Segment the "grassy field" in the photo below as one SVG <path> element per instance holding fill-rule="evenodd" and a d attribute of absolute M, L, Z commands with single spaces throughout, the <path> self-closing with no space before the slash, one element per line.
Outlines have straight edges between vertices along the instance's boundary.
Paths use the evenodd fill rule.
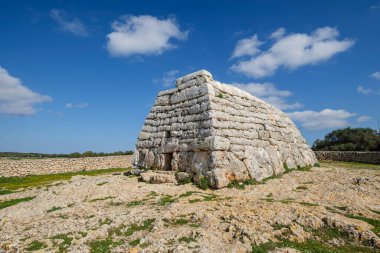
<path fill-rule="evenodd" d="M 94 176 L 112 173 L 118 173 L 127 171 L 129 169 L 121 168 L 112 168 L 110 169 L 106 169 L 89 171 L 85 171 L 62 173 L 54 174 L 38 175 L 34 175 L 22 177 L 0 177 L 0 194 L 7 194 L 11 193 L 16 190 L 24 188 L 33 187 L 38 187 L 50 184 L 56 181 L 69 180 L 74 176 Z"/>
<path fill-rule="evenodd" d="M 331 161 L 321 161 L 319 162 L 321 166 L 330 167 L 328 166 L 336 167 L 340 167 L 350 169 L 363 169 L 380 170 L 380 164 L 370 164 L 366 163 L 350 162 Z"/>

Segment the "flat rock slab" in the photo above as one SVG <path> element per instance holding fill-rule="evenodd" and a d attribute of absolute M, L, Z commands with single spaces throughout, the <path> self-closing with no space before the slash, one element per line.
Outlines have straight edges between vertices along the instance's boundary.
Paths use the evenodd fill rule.
<path fill-rule="evenodd" d="M 150 172 L 141 173 L 141 178 L 143 182 L 155 184 L 171 183 L 176 184 L 177 182 L 174 172 L 166 171 L 162 171 L 154 172 L 148 171 Z"/>

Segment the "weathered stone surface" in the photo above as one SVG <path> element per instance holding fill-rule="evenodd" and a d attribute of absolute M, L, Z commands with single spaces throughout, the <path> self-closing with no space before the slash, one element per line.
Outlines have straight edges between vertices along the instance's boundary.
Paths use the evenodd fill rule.
<path fill-rule="evenodd" d="M 213 80 L 211 74 L 204 69 L 177 79 L 176 88 L 159 93 L 155 104 L 148 115 L 137 141 L 133 163 L 134 167 L 144 167 L 152 169 L 181 171 L 191 174 L 195 182 L 203 177 L 207 177 L 212 186 L 216 188 L 226 187 L 233 180 L 241 181 L 249 179 L 261 180 L 265 178 L 283 173 L 285 163 L 288 168 L 294 168 L 300 166 L 312 165 L 318 161 L 303 137 L 290 118 L 276 108 L 240 89 Z"/>
<path fill-rule="evenodd" d="M 157 184 L 168 183 L 177 183 L 175 176 L 173 173 L 166 173 L 148 172 L 144 172 L 146 173 L 141 173 L 141 177 L 142 181 L 149 183 Z"/>
<path fill-rule="evenodd" d="M 185 172 L 179 172 L 175 174 L 176 178 L 176 179 L 178 183 L 184 183 L 191 182 L 191 175 Z"/>

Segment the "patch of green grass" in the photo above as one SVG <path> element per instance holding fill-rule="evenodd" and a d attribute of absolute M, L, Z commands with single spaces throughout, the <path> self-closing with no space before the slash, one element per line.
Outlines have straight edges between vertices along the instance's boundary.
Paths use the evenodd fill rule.
<path fill-rule="evenodd" d="M 164 244 L 169 245 L 170 245 L 170 246 L 175 244 L 175 240 L 174 239 L 171 239 L 167 240 L 168 241 Z"/>
<path fill-rule="evenodd" d="M 185 193 L 180 195 L 179 198 L 182 198 L 191 196 L 191 195 L 200 193 L 202 192 L 194 191 L 189 191 Z"/>
<path fill-rule="evenodd" d="M 17 204 L 22 202 L 26 202 L 34 199 L 36 197 L 34 196 L 32 197 L 28 197 L 16 199 L 13 199 L 5 201 L 1 201 L 0 204 L 0 209 L 3 209 Z"/>
<path fill-rule="evenodd" d="M 190 175 L 188 175 L 188 176 L 181 179 L 177 179 L 177 181 L 179 185 L 188 184 L 192 182 L 192 179 Z"/>
<path fill-rule="evenodd" d="M 290 198 L 285 199 L 279 200 L 280 203 L 285 204 L 289 204 L 294 202 L 294 199 Z"/>
<path fill-rule="evenodd" d="M 127 230 L 125 234 L 126 236 L 130 236 L 135 232 L 145 230 L 151 230 L 153 226 L 155 219 L 150 219 L 143 221 L 143 223 L 141 225 L 137 224 L 132 224 Z"/>
<path fill-rule="evenodd" d="M 370 210 L 370 211 L 379 215 L 380 215 L 380 211 L 375 210 L 371 209 Z"/>
<path fill-rule="evenodd" d="M 189 237 L 183 236 L 182 238 L 181 236 L 178 240 L 179 243 L 183 242 L 188 243 L 197 241 L 196 240 L 196 239 L 190 236 Z"/>
<path fill-rule="evenodd" d="M 116 202 L 112 201 L 108 204 L 111 206 L 120 206 L 124 203 L 122 202 Z"/>
<path fill-rule="evenodd" d="M 300 186 L 296 187 L 296 190 L 305 190 L 309 189 L 305 186 Z"/>
<path fill-rule="evenodd" d="M 347 211 L 348 207 L 346 206 L 334 206 L 335 208 L 343 211 Z"/>
<path fill-rule="evenodd" d="M 302 166 L 298 166 L 295 168 L 289 168 L 287 164 L 285 163 L 283 164 L 285 172 L 282 174 L 286 174 L 289 173 L 293 171 L 303 171 L 305 172 L 310 171 L 313 166 L 314 165 L 308 165 L 301 167 Z"/>
<path fill-rule="evenodd" d="M 190 198 L 189 203 L 194 203 L 206 201 L 213 201 L 217 200 L 217 197 L 219 196 L 212 194 L 203 194 L 200 196 L 204 199 L 191 199 Z"/>
<path fill-rule="evenodd" d="M 306 182 L 302 183 L 304 184 L 313 184 L 315 182 L 313 181 L 308 181 Z"/>
<path fill-rule="evenodd" d="M 59 234 L 49 238 L 52 239 L 53 239 L 55 247 L 57 244 L 58 246 L 58 252 L 61 253 L 66 252 L 66 251 L 71 245 L 71 241 L 72 243 L 73 238 L 68 235 L 70 234 Z"/>
<path fill-rule="evenodd" d="M 155 191 L 151 191 L 147 196 L 148 197 L 155 197 L 160 195 L 156 192 Z"/>
<path fill-rule="evenodd" d="M 144 204 L 143 200 L 134 200 L 136 201 L 132 201 L 127 203 L 127 207 L 132 207 L 142 205 Z"/>
<path fill-rule="evenodd" d="M 349 162 L 331 161 L 322 161 L 320 162 L 322 166 L 330 166 L 343 168 L 352 169 L 362 169 L 379 170 L 380 168 L 380 164 L 358 163 L 360 162 Z"/>
<path fill-rule="evenodd" d="M 291 241 L 289 239 L 277 237 L 278 241 L 271 241 L 264 244 L 258 245 L 252 245 L 252 252 L 257 253 L 265 253 L 273 250 L 277 248 L 281 248 L 288 247 L 295 249 L 303 253 L 349 253 L 356 252 L 369 253 L 376 252 L 376 250 L 372 248 L 358 245 L 350 238 L 348 234 L 340 231 L 336 229 L 325 226 L 320 229 L 309 229 L 305 228 L 305 230 L 311 233 L 311 237 L 306 239 L 303 243 L 299 242 Z M 333 246 L 328 243 L 329 239 L 330 240 L 334 238 L 338 238 L 344 241 L 344 246 Z"/>
<path fill-rule="evenodd" d="M 90 247 L 90 252 L 93 253 L 106 253 L 110 252 L 110 248 L 113 244 L 114 243 L 112 239 L 111 238 L 107 238 L 102 240 L 97 240 L 91 241 L 89 245 Z"/>
<path fill-rule="evenodd" d="M 200 189 L 205 190 L 209 189 L 210 185 L 209 179 L 205 177 L 201 177 L 197 183 L 196 185 L 200 188 Z"/>
<path fill-rule="evenodd" d="M 106 182 L 101 182 L 96 184 L 97 186 L 101 186 L 108 183 L 109 182 L 104 181 Z"/>
<path fill-rule="evenodd" d="M 47 210 L 47 213 L 53 212 L 59 210 L 63 209 L 65 207 L 59 207 L 53 206 L 51 209 Z"/>
<path fill-rule="evenodd" d="M 0 195 L 4 195 L 13 193 L 15 192 L 7 189 L 0 189 Z"/>
<path fill-rule="evenodd" d="M 360 220 L 366 222 L 374 227 L 372 230 L 374 233 L 379 234 L 380 232 L 380 220 L 373 219 L 365 217 L 365 216 L 349 214 L 344 215 L 349 218 L 354 219 Z"/>
<path fill-rule="evenodd" d="M 174 202 L 176 201 L 174 200 L 177 200 L 172 197 L 174 196 L 166 195 L 160 199 L 159 204 L 160 205 L 162 206 L 170 204 Z"/>
<path fill-rule="evenodd" d="M 89 232 L 84 231 L 80 231 L 78 232 L 82 237 L 86 237 L 88 233 Z"/>
<path fill-rule="evenodd" d="M 190 223 L 189 226 L 192 227 L 197 228 L 203 226 L 201 224 L 197 223 Z"/>
<path fill-rule="evenodd" d="M 112 222 L 112 220 L 107 217 L 108 218 L 103 219 L 105 220 L 100 220 L 99 224 L 102 225 L 110 225 Z"/>
<path fill-rule="evenodd" d="M 113 199 L 116 197 L 108 196 L 106 197 L 93 199 L 88 202 L 93 202 L 105 200 L 109 199 Z"/>
<path fill-rule="evenodd" d="M 67 214 L 59 214 L 59 218 L 64 219 L 68 219 L 69 217 L 69 215 Z"/>
<path fill-rule="evenodd" d="M 22 188 L 37 187 L 53 183 L 54 181 L 69 180 L 74 176 L 95 176 L 104 174 L 108 174 L 118 172 L 123 172 L 129 169 L 121 168 L 111 168 L 113 169 L 108 169 L 88 171 L 72 172 L 55 174 L 37 175 L 33 175 L 22 177 L 0 177 L 0 189 L 16 190 Z"/>
<path fill-rule="evenodd" d="M 139 245 L 141 239 L 137 238 L 139 239 L 135 239 L 135 240 L 129 242 L 129 245 L 134 247 L 138 245 Z"/>
<path fill-rule="evenodd" d="M 222 93 L 220 93 L 216 96 L 219 98 L 224 98 L 224 97 Z"/>
<path fill-rule="evenodd" d="M 112 237 L 112 235 L 120 236 L 124 234 L 123 233 L 122 230 L 126 228 L 126 225 L 123 224 L 116 227 L 113 227 L 109 229 L 108 230 L 108 235 Z"/>
<path fill-rule="evenodd" d="M 275 229 L 273 230 L 281 230 L 283 228 L 288 228 L 288 226 L 281 224 L 276 224 L 278 223 L 270 225 Z"/>
<path fill-rule="evenodd" d="M 182 218 L 178 219 L 175 220 L 175 221 L 170 224 L 176 226 L 187 225 L 189 222 L 189 220 Z"/>
<path fill-rule="evenodd" d="M 146 242 L 141 244 L 140 243 L 140 247 L 143 249 L 147 248 L 150 244 Z"/>
<path fill-rule="evenodd" d="M 28 251 L 34 251 L 42 249 L 46 247 L 46 244 L 38 241 L 36 240 L 34 240 L 34 241 L 30 243 L 28 247 L 25 249 Z"/>
<path fill-rule="evenodd" d="M 320 164 L 318 163 L 316 163 L 312 166 L 315 167 L 320 167 Z"/>
<path fill-rule="evenodd" d="M 241 189 L 241 190 L 245 189 L 245 186 L 252 185 L 256 185 L 257 183 L 258 182 L 252 179 L 249 179 L 241 182 L 240 182 L 236 180 L 234 180 L 229 183 L 227 187 L 230 188 L 234 188 Z"/>

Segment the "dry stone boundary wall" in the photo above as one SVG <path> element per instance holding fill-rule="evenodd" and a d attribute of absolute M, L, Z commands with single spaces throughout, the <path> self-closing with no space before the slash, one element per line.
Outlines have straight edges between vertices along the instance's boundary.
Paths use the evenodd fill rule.
<path fill-rule="evenodd" d="M 0 177 L 20 176 L 33 175 L 50 174 L 81 171 L 84 170 L 88 171 L 93 170 L 116 168 L 126 168 L 131 167 L 131 155 L 123 155 L 121 156 L 88 157 L 82 158 L 55 158 L 33 159 L 18 159 L 20 160 L 5 158 L 0 158 Z"/>
<path fill-rule="evenodd" d="M 315 154 L 318 160 L 322 161 L 325 160 L 335 161 L 356 162 L 360 162 L 376 164 L 380 164 L 380 152 L 368 152 L 348 151 L 315 151 Z"/>

